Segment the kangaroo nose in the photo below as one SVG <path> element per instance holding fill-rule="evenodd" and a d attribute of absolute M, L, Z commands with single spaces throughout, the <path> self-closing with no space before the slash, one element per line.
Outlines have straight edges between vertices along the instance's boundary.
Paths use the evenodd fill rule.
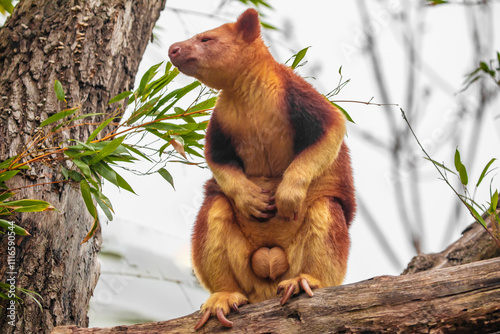
<path fill-rule="evenodd" d="M 177 43 L 172 45 L 171 45 L 169 49 L 168 54 L 170 58 L 171 59 L 177 57 L 181 54 L 181 48 Z"/>

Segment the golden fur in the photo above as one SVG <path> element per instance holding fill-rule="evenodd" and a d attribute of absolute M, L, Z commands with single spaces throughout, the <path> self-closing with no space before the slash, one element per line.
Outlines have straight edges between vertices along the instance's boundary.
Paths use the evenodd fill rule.
<path fill-rule="evenodd" d="M 215 178 L 206 184 L 206 198 L 198 216 L 193 235 L 193 266 L 198 279 L 212 294 L 202 308 L 227 324 L 217 311 L 227 314 L 230 309 L 247 302 L 257 302 L 274 297 L 277 291 L 291 289 L 298 294 L 303 280 L 312 288 L 340 285 L 345 277 L 349 247 L 348 227 L 355 212 L 354 190 L 348 149 L 343 140 L 345 133 L 344 115 L 289 68 L 276 62 L 261 39 L 257 12 L 248 9 L 236 22 L 199 34 L 188 40 L 171 46 L 169 52 L 171 60 L 183 73 L 193 76 L 210 86 L 221 90 L 207 133 L 206 158 Z"/>

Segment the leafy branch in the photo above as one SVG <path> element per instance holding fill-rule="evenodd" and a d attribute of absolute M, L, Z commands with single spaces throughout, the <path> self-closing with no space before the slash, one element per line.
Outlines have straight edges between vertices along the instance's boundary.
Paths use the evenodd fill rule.
<path fill-rule="evenodd" d="M 443 180 L 465 206 L 476 222 L 482 225 L 500 247 L 500 216 L 497 209 L 499 198 L 498 190 L 492 191 L 490 182 L 490 202 L 487 204 L 478 204 L 475 200 L 475 196 L 478 188 L 486 176 L 495 169 L 489 169 L 496 159 L 494 158 L 489 161 L 484 168 L 477 181 L 472 196 L 468 188 L 469 179 L 466 167 L 462 162 L 458 148 L 455 150 L 454 163 L 456 171 L 454 171 L 442 164 L 432 159 L 420 142 L 409 122 L 403 109 L 401 109 L 402 116 L 419 146 L 426 156 L 425 158 L 433 164 Z M 452 186 L 448 178 L 448 173 L 455 175 L 459 180 L 463 188 L 463 193 L 461 193 Z M 483 217 L 477 210 L 485 211 L 485 215 L 489 216 L 491 221 L 491 230 L 487 225 Z"/>
<path fill-rule="evenodd" d="M 343 88 L 350 82 L 351 79 L 343 80 L 342 69 L 341 65 L 338 71 L 340 77 L 337 86 L 331 91 L 324 95 L 327 100 L 334 106 L 340 110 L 349 122 L 355 123 L 354 121 L 346 110 L 337 103 L 357 103 L 369 105 L 381 106 L 390 105 L 395 106 L 399 106 L 396 104 L 392 104 L 376 103 L 372 102 L 373 96 L 369 101 L 347 100 L 333 100 L 332 98 L 340 93 Z M 300 50 L 295 54 L 290 57 L 285 63 L 286 64 L 292 61 L 292 65 L 289 65 L 293 70 L 306 65 L 307 61 L 303 61 L 310 47 L 310 46 Z"/>
<path fill-rule="evenodd" d="M 23 199 L 14 201 L 8 199 L 15 195 L 15 191 L 31 187 L 62 183 L 78 185 L 88 211 L 94 219 L 93 226 L 82 242 L 89 240 L 93 235 L 99 224 L 98 205 L 109 220 L 113 219 L 114 211 L 110 200 L 102 193 L 103 179 L 130 192 L 135 193 L 131 186 L 115 169 L 124 168 L 123 164 L 132 163 L 142 158 L 152 164 L 149 171 L 145 173 L 135 171 L 139 174 L 149 175 L 156 172 L 173 186 L 173 178 L 165 167 L 168 161 L 199 165 L 200 163 L 188 160 L 188 156 L 203 158 L 202 152 L 203 146 L 200 142 L 204 137 L 208 121 L 205 117 L 198 121 L 198 117 L 208 115 L 210 110 L 214 107 L 216 98 L 214 93 L 201 86 L 198 81 L 174 90 L 169 90 L 168 86 L 179 73 L 170 63 L 166 64 L 164 74 L 157 78 L 161 63 L 151 67 L 142 77 L 138 88 L 134 91 L 123 92 L 110 100 L 109 104 L 124 102 L 100 122 L 85 122 L 86 118 L 94 116 L 107 116 L 103 114 L 82 114 L 80 105 L 62 110 L 43 121 L 19 154 L 0 163 L 0 216 L 7 216 L 19 212 L 41 212 L 55 209 L 52 205 L 44 201 Z M 64 179 L 12 189 L 4 183 L 22 171 L 31 167 L 34 163 L 41 163 L 55 170 Z M 90 125 L 97 127 L 84 143 L 74 139 L 61 140 L 61 133 L 70 129 Z M 199 91 L 195 99 L 185 110 L 177 106 L 180 99 L 197 89 Z M 56 80 L 54 86 L 55 93 L 58 100 L 66 102 L 64 90 L 60 82 Z M 151 137 L 156 138 L 151 143 Z"/>
<path fill-rule="evenodd" d="M 466 90 L 469 86 L 484 76 L 491 78 L 499 87 L 500 85 L 500 52 L 497 52 L 497 58 L 487 62 L 483 61 L 480 62 L 478 67 L 469 73 L 466 77 L 462 91 Z M 497 64 L 495 66 L 495 60 Z"/>

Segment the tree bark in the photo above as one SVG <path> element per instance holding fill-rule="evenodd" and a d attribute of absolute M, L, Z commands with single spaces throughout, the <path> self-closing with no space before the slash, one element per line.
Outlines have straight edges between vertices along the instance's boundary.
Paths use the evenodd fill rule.
<path fill-rule="evenodd" d="M 353 284 L 316 290 L 314 298 L 310 298 L 303 293 L 284 306 L 280 306 L 278 298 L 260 303 L 242 306 L 239 314 L 230 314 L 229 319 L 235 323 L 231 333 L 305 333 L 310 334 L 323 333 L 494 333 L 500 330 L 500 257 L 459 266 L 433 270 L 410 275 L 396 276 L 383 276 Z M 193 328 L 200 316 L 196 313 L 188 316 L 164 322 L 108 328 L 79 328 L 75 326 L 54 328 L 53 334 L 77 334 L 92 333 L 96 334 L 129 333 L 186 333 L 193 332 Z M 216 319 L 211 319 L 199 333 L 222 333 L 229 332 Z"/>
<path fill-rule="evenodd" d="M 55 79 L 59 80 L 65 89 L 68 106 L 82 105 L 82 113 L 98 113 L 114 111 L 107 104 L 110 98 L 123 91 L 132 89 L 138 66 L 152 33 L 153 27 L 167 0 L 136 0 L 82 1 L 24 0 L 19 3 L 11 16 L 0 30 L 0 161 L 19 153 L 41 121 L 53 114 L 66 108 L 66 104 L 57 100 L 53 89 Z M 42 296 L 42 309 L 32 300 L 24 295 L 24 307 L 16 306 L 14 326 L 10 325 L 7 311 L 8 301 L 0 299 L 0 333 L 49 333 L 54 326 L 72 324 L 88 326 L 86 310 L 99 275 L 99 265 L 96 256 L 100 246 L 100 233 L 85 244 L 80 244 L 92 225 L 92 221 L 78 191 L 67 184 L 24 189 L 17 194 L 18 198 L 44 199 L 60 210 L 47 213 L 34 213 L 2 218 L 12 219 L 31 233 L 31 237 L 16 237 L 15 267 L 12 271 L 7 265 L 7 236 L 0 234 L 0 255 L 6 258 L 0 260 L 0 282 L 12 278 L 18 288 L 33 290 Z M 8 185 L 12 188 L 61 179 L 51 167 L 35 165 L 22 177 L 17 177 Z M 75 138 L 84 142 L 93 129 L 91 125 L 64 132 L 59 139 Z M 90 122 L 100 121 L 95 116 Z"/>
<path fill-rule="evenodd" d="M 481 260 L 488 259 L 500 256 L 500 249 L 493 239 L 481 225 L 477 223 L 472 223 L 462 232 L 462 236 L 459 240 L 452 244 L 443 251 L 439 253 L 423 254 L 415 256 L 410 262 L 402 274 L 410 274 L 435 269 L 465 264 Z M 485 220 L 490 228 L 491 222 L 490 217 L 484 216 Z"/>

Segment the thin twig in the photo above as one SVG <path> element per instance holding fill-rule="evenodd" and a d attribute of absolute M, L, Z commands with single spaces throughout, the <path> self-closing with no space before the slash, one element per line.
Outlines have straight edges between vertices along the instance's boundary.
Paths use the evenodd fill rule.
<path fill-rule="evenodd" d="M 59 180 L 61 181 L 56 181 L 41 183 L 34 184 L 16 188 L 9 189 L 1 193 L 2 194 L 9 192 L 11 192 L 28 188 L 39 186 L 49 185 L 53 184 L 68 183 L 72 181 L 68 180 Z"/>
<path fill-rule="evenodd" d="M 138 128 L 148 125 L 163 121 L 164 120 L 176 118 L 183 117 L 206 112 L 210 110 L 212 110 L 212 108 L 207 108 L 209 109 L 205 109 L 188 113 L 181 114 L 168 116 L 155 120 L 137 125 L 129 128 L 117 133 L 110 134 L 99 140 L 97 140 L 91 141 L 91 143 L 103 141 L 113 138 L 119 135 Z"/>
<path fill-rule="evenodd" d="M 485 83 L 484 79 L 479 81 L 479 102 L 475 111 L 474 112 L 474 120 L 472 126 L 471 136 L 469 138 L 468 146 L 466 152 L 467 155 L 465 161 L 473 162 L 478 151 L 479 137 L 477 134 L 481 133 L 486 107 L 489 101 L 486 83 Z M 471 37 L 475 52 L 474 62 L 477 64 L 483 58 L 485 54 L 483 45 L 481 45 L 482 37 L 490 34 L 486 31 L 480 31 L 481 28 L 486 29 L 485 21 L 490 21 L 491 23 L 491 18 L 488 20 L 482 18 L 479 23 L 476 16 L 477 12 L 486 7 L 490 7 L 486 5 L 486 6 L 475 9 L 468 12 L 471 18 L 473 29 Z M 462 211 L 460 210 L 461 202 L 457 200 L 452 207 L 450 216 L 444 236 L 444 243 L 448 243 L 453 230 L 460 226 L 457 223 L 461 216 Z M 489 28 L 490 32 L 493 31 L 491 25 Z M 490 11 L 484 11 L 488 15 Z M 491 40 L 487 44 L 491 45 Z"/>
<path fill-rule="evenodd" d="M 486 229 L 486 230 L 495 241 L 500 248 L 500 242 L 487 227 L 479 223 L 479 222 L 463 198 L 456 190 L 451 184 L 448 180 L 446 176 L 441 170 L 434 162 L 430 156 L 424 148 L 420 142 L 409 122 L 403 109 L 401 109 L 402 116 L 410 130 L 417 143 L 428 159 L 433 165 L 436 169 L 440 175 L 442 179 L 453 191 L 459 199 L 466 207 L 476 222 L 477 222 Z"/>
<path fill-rule="evenodd" d="M 377 103 L 371 102 L 371 100 L 364 102 L 365 101 L 349 100 L 330 100 L 331 102 L 338 103 L 358 103 L 367 105 L 384 106 L 399 106 L 398 104 L 386 103 Z"/>

